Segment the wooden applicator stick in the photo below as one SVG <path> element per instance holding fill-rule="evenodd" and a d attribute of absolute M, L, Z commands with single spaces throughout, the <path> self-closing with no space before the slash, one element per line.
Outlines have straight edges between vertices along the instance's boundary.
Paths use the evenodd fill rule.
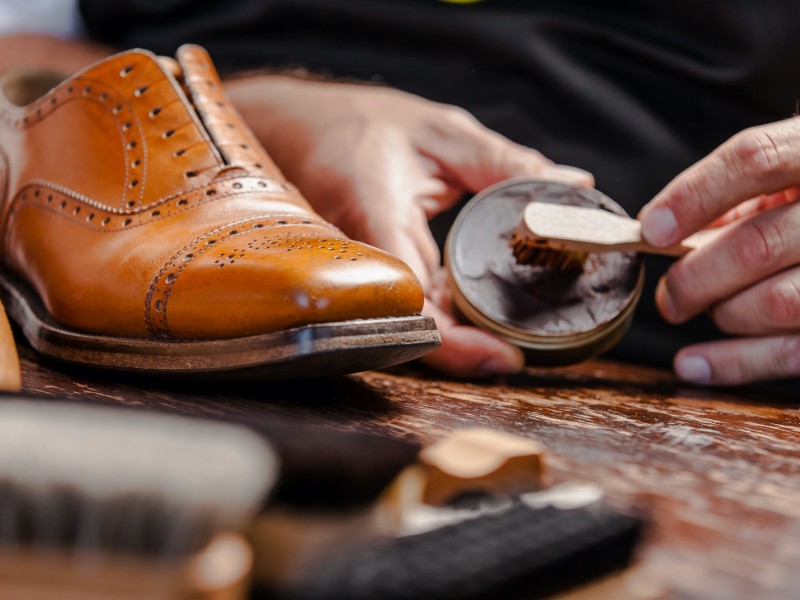
<path fill-rule="evenodd" d="M 547 266 L 560 266 L 562 270 L 582 265 L 587 253 L 616 251 L 621 252 L 642 252 L 672 256 L 681 256 L 718 236 L 723 228 L 701 231 L 687 238 L 680 244 L 666 248 L 653 247 L 642 238 L 641 223 L 637 220 L 615 214 L 601 209 L 532 201 L 526 206 L 522 220 L 514 232 L 512 243 L 514 254 L 520 263 Z M 554 253 L 566 253 L 571 256 L 560 256 Z"/>

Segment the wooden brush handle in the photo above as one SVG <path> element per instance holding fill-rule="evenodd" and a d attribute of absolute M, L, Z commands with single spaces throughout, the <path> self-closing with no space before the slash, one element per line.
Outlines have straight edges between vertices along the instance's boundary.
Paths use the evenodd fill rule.
<path fill-rule="evenodd" d="M 535 246 L 550 248 L 554 250 L 579 253 L 594 252 L 623 251 L 642 252 L 674 256 L 682 256 L 691 250 L 707 243 L 719 235 L 725 228 L 703 230 L 689 237 L 680 244 L 666 248 L 657 248 L 647 243 L 642 237 L 640 221 L 599 209 L 539 202 L 532 202 L 526 206 L 520 227 L 524 228 L 524 237 L 530 238 Z"/>

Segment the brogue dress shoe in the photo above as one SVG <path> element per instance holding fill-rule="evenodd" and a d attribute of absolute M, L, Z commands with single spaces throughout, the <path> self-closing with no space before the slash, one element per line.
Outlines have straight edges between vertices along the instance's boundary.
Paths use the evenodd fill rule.
<path fill-rule="evenodd" d="M 90 365 L 165 374 L 247 378 L 309 376 L 350 372 L 391 365 L 415 358 L 436 347 L 440 340 L 433 321 L 420 315 L 424 296 L 417 278 L 404 263 L 376 248 L 352 240 L 314 213 L 302 196 L 284 178 L 223 94 L 221 83 L 206 52 L 198 46 L 182 46 L 174 60 L 135 50 L 115 55 L 63 81 L 36 72 L 10 73 L 0 83 L 0 193 L 3 240 L 0 288 L 9 313 L 35 349 L 50 357 Z"/>

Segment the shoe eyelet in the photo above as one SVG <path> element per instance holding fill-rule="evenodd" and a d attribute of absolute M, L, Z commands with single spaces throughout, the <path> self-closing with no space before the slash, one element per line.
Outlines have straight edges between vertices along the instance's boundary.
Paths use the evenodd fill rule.
<path fill-rule="evenodd" d="M 156 210 L 152 211 L 150 216 L 152 217 L 156 217 L 160 215 L 161 214 L 159 210 Z"/>
<path fill-rule="evenodd" d="M 123 221 L 123 226 L 127 226 L 131 224 L 132 223 L 132 219 L 130 218 L 128 218 Z"/>
<path fill-rule="evenodd" d="M 206 191 L 206 195 L 208 196 L 212 196 L 216 194 L 216 189 L 210 189 Z"/>
<path fill-rule="evenodd" d="M 122 131 L 128 131 L 132 126 L 132 122 L 128 121 L 129 122 L 125 122 L 122 126 Z"/>
<path fill-rule="evenodd" d="M 134 92 L 135 97 L 140 97 L 148 90 L 148 86 L 143 86 L 139 88 L 137 88 Z"/>
<path fill-rule="evenodd" d="M 91 92 L 92 90 L 91 86 L 85 86 L 82 92 L 84 96 L 88 96 Z"/>
<path fill-rule="evenodd" d="M 186 171 L 183 175 L 187 178 L 192 178 L 197 176 L 198 174 L 197 172 L 193 171 Z"/>
<path fill-rule="evenodd" d="M 80 206 L 78 206 L 73 209 L 72 214 L 73 216 L 77 216 L 80 212 Z"/>
<path fill-rule="evenodd" d="M 186 152 L 186 150 L 184 148 L 173 153 L 173 157 L 179 157 L 185 154 Z"/>
<path fill-rule="evenodd" d="M 111 220 L 108 216 L 101 221 L 101 225 L 103 226 L 107 226 L 110 222 Z"/>
<path fill-rule="evenodd" d="M 130 188 L 134 188 L 138 186 L 139 181 L 136 178 L 129 183 Z"/>
<path fill-rule="evenodd" d="M 130 150 L 134 148 L 138 145 L 137 141 L 133 140 L 127 144 L 127 149 Z"/>
<path fill-rule="evenodd" d="M 150 118 L 154 118 L 156 116 L 160 113 L 162 109 L 159 107 L 155 107 L 149 111 L 148 115 Z"/>
<path fill-rule="evenodd" d="M 178 206 L 184 206 L 188 204 L 188 201 L 185 199 L 180 199 L 177 203 Z"/>
<path fill-rule="evenodd" d="M 174 130 L 168 130 L 161 134 L 162 139 L 166 139 L 172 136 L 175 132 Z"/>
<path fill-rule="evenodd" d="M 136 159 L 131 162 L 131 166 L 135 168 L 135 167 L 139 167 L 141 165 L 141 161 L 140 159 Z"/>
<path fill-rule="evenodd" d="M 129 65 L 123 68 L 119 73 L 120 77 L 127 77 L 128 74 L 133 70 L 133 66 Z"/>
<path fill-rule="evenodd" d="M 86 218 L 86 222 L 90 222 L 95 218 L 95 214 L 94 213 L 90 213 Z"/>
<path fill-rule="evenodd" d="M 116 104 L 112 109 L 112 114 L 117 115 L 115 114 L 119 114 L 122 111 L 123 107 L 121 104 Z"/>
<path fill-rule="evenodd" d="M 242 184 L 238 182 L 236 182 L 232 184 L 232 187 L 235 189 L 242 189 Z"/>
<path fill-rule="evenodd" d="M 103 92 L 97 97 L 102 101 L 108 99 L 109 95 L 107 92 Z"/>

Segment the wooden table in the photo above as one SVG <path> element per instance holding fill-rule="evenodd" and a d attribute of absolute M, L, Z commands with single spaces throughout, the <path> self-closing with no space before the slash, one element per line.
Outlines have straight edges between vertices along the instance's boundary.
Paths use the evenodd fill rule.
<path fill-rule="evenodd" d="M 425 443 L 456 427 L 483 425 L 535 438 L 547 445 L 551 469 L 556 478 L 600 482 L 614 502 L 646 504 L 655 522 L 640 555 L 647 575 L 668 584 L 678 598 L 763 599 L 800 597 L 800 399 L 750 391 L 703 390 L 679 384 L 666 372 L 599 361 L 559 370 L 530 370 L 522 375 L 489 381 L 452 380 L 415 366 L 324 381 L 203 386 L 124 379 L 56 367 L 40 362 L 28 349 L 21 348 L 24 391 L 111 404 L 155 407 L 186 414 L 251 419 L 303 419 L 331 429 L 362 431 Z"/>

